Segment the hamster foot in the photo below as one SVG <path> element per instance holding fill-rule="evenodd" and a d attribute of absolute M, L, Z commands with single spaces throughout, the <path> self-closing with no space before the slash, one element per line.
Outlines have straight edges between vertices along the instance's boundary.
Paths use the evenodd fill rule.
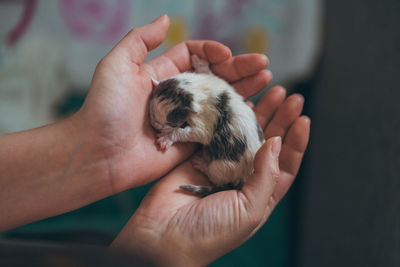
<path fill-rule="evenodd" d="M 198 155 L 194 155 L 191 161 L 192 165 L 194 168 L 194 169 L 198 170 L 203 173 L 205 173 L 206 169 L 206 163 L 202 157 Z"/>
<path fill-rule="evenodd" d="M 161 133 L 162 134 L 158 134 L 158 138 L 157 138 L 156 142 L 160 149 L 160 150 L 165 151 L 173 145 L 173 141 L 168 138 L 169 137 L 165 135 Z"/>

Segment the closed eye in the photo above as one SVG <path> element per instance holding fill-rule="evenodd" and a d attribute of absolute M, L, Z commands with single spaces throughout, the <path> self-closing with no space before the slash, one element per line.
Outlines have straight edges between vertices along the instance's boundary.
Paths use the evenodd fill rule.
<path fill-rule="evenodd" d="M 180 128 L 184 128 L 190 125 L 185 121 L 180 127 Z"/>

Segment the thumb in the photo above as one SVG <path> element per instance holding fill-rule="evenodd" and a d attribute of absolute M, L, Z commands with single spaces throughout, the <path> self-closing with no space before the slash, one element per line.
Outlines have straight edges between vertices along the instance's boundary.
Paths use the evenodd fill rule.
<path fill-rule="evenodd" d="M 166 37 L 168 30 L 170 22 L 168 15 L 162 15 L 149 24 L 133 29 L 115 46 L 111 52 L 112 53 L 122 54 L 122 55 L 127 57 L 133 62 L 139 65 L 144 62 L 148 52 L 156 48 L 163 42 Z"/>
<path fill-rule="evenodd" d="M 260 208 L 261 215 L 264 213 L 271 195 L 273 194 L 275 186 L 278 180 L 280 172 L 279 167 L 279 156 L 282 144 L 281 136 L 269 138 L 264 145 L 260 148 L 255 157 L 254 166 L 254 172 L 252 176 L 250 176 L 245 184 L 242 188 L 242 191 L 250 202 L 252 207 Z"/>

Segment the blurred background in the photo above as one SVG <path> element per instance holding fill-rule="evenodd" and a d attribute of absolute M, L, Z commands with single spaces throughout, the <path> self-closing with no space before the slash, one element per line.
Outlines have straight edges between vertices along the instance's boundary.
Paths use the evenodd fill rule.
<path fill-rule="evenodd" d="M 400 76 L 400 0 L 338 0 L 334 1 L 312 0 L 125 0 L 0 0 L 0 134 L 37 127 L 64 118 L 77 110 L 83 102 L 96 64 L 131 28 L 146 24 L 166 12 L 171 17 L 171 26 L 166 41 L 148 57 L 155 57 L 172 46 L 186 39 L 213 39 L 227 44 L 235 54 L 253 52 L 266 53 L 271 61 L 270 68 L 274 74 L 272 85 L 281 84 L 287 87 L 291 93 L 298 92 L 305 96 L 306 102 L 304 113 L 312 118 L 312 127 L 310 144 L 296 182 L 262 229 L 244 245 L 216 261 L 210 266 L 400 266 L 400 125 L 399 84 L 396 79 Z M 0 240 L 38 240 L 58 243 L 108 245 L 134 212 L 150 185 L 127 191 L 66 214 L 34 223 L 0 234 Z"/>

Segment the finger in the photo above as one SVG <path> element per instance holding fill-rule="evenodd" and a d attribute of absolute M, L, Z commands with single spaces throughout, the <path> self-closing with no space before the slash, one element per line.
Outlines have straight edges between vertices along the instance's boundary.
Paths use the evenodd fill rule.
<path fill-rule="evenodd" d="M 226 46 L 218 42 L 214 41 L 187 41 L 186 44 L 191 54 L 195 54 L 209 62 L 211 64 L 219 64 L 231 58 L 232 54 L 230 49 Z"/>
<path fill-rule="evenodd" d="M 286 139 L 282 146 L 282 149 L 279 157 L 280 169 L 280 176 L 273 193 L 268 202 L 268 206 L 265 210 L 265 214 L 260 222 L 250 235 L 251 236 L 259 230 L 259 229 L 265 222 L 279 202 L 287 192 L 292 184 L 296 176 L 309 140 L 310 124 L 310 120 L 307 116 L 302 116 L 295 121 L 288 132 Z"/>
<path fill-rule="evenodd" d="M 231 57 L 231 52 L 229 48 L 222 44 L 215 41 L 200 40 L 198 41 L 189 41 L 183 42 L 173 47 L 160 56 L 153 59 L 142 66 L 153 77 L 159 80 L 162 80 L 179 73 L 191 70 L 192 69 L 190 55 L 195 54 L 211 63 L 219 63 L 224 61 Z"/>
<path fill-rule="evenodd" d="M 255 108 L 255 113 L 260 126 L 264 129 L 272 118 L 276 111 L 284 101 L 286 96 L 286 91 L 283 87 L 279 86 L 275 86 L 268 91 L 259 101 Z"/>
<path fill-rule="evenodd" d="M 170 21 L 168 15 L 163 15 L 158 18 L 151 23 L 144 26 L 132 29 L 113 49 L 110 53 L 118 54 L 119 55 L 130 59 L 130 61 L 136 64 L 140 65 L 144 61 L 146 57 L 148 52 L 154 49 L 160 45 L 165 38 L 168 31 Z"/>
<path fill-rule="evenodd" d="M 302 110 L 304 103 L 304 97 L 298 94 L 294 94 L 287 98 L 284 103 L 280 106 L 274 115 L 267 127 L 264 131 L 265 138 L 268 138 L 272 136 L 280 136 L 284 139 L 287 132 L 292 124 L 299 116 Z"/>
<path fill-rule="evenodd" d="M 244 55 L 239 55 L 231 58 L 219 64 L 210 65 L 213 72 L 220 77 L 229 82 L 234 82 L 244 78 L 255 74 L 267 67 L 269 62 L 267 57 L 262 54 L 242 54 Z"/>
<path fill-rule="evenodd" d="M 302 116 L 297 119 L 290 128 L 288 132 L 285 140 L 282 146 L 282 150 L 280 156 L 280 177 L 273 194 L 268 205 L 269 205 L 271 211 L 287 192 L 294 180 L 297 174 L 300 167 L 303 156 L 309 141 L 310 128 L 311 120 L 306 116 Z"/>
<path fill-rule="evenodd" d="M 242 188 L 241 191 L 245 197 L 248 205 L 256 209 L 254 211 L 258 214 L 260 218 L 264 215 L 269 199 L 274 191 L 275 184 L 277 183 L 279 176 L 279 155 L 281 148 L 281 137 L 275 137 L 267 140 L 257 153 L 254 162 L 254 173 L 248 179 Z"/>
<path fill-rule="evenodd" d="M 232 84 L 236 91 L 245 98 L 247 98 L 254 95 L 260 91 L 267 86 L 272 79 L 272 73 L 268 70 L 262 70 L 256 74 L 245 78 L 236 82 Z"/>
<path fill-rule="evenodd" d="M 287 135 L 283 146 L 283 150 L 281 156 L 282 161 L 281 162 L 280 168 L 293 176 L 297 174 L 301 160 L 308 144 L 310 128 L 310 119 L 306 116 L 302 116 L 297 119 L 290 128 Z"/>

